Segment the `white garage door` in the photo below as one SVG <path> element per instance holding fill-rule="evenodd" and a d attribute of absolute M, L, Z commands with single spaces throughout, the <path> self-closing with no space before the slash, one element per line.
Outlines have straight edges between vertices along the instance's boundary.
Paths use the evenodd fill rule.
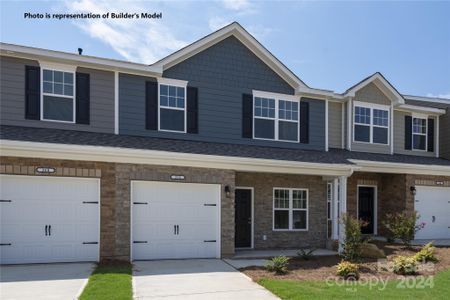
<path fill-rule="evenodd" d="M 133 181 L 132 186 L 132 260 L 195 258 L 211 258 L 220 257 L 220 208 L 220 185 L 159 182 L 153 182 Z"/>
<path fill-rule="evenodd" d="M 0 212 L 1 222 L 0 237 L 1 241 L 0 252 L 0 262 L 4 264 L 88 261 L 98 261 L 99 254 L 99 179 L 50 177 L 1 175 L 0 180 Z"/>
<path fill-rule="evenodd" d="M 420 216 L 419 222 L 425 222 L 425 228 L 416 233 L 415 239 L 450 239 L 450 187 L 440 187 L 416 186 L 415 209 Z"/>

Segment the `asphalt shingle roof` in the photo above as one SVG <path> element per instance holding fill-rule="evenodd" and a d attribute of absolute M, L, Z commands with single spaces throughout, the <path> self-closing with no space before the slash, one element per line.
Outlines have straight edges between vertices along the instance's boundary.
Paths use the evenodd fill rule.
<path fill-rule="evenodd" d="M 167 151 L 172 152 L 237 157 L 257 158 L 288 161 L 333 164 L 352 164 L 348 159 L 354 159 L 374 161 L 413 164 L 438 165 L 450 166 L 450 161 L 440 158 L 403 155 L 396 154 L 392 155 L 357 152 L 331 148 L 329 152 L 321 151 L 313 151 L 260 146 L 180 140 L 124 135 L 66 130 L 11 126 L 1 125 L 0 130 L 0 140 L 8 140 L 65 144 L 113 147 L 122 148 Z"/>

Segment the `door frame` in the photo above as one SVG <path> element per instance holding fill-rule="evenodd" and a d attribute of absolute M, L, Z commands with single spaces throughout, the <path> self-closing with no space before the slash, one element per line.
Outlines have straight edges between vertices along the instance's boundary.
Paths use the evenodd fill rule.
<path fill-rule="evenodd" d="M 133 184 L 136 182 L 151 182 L 162 183 L 185 184 L 213 185 L 219 187 L 218 199 L 217 208 L 217 227 L 216 236 L 217 234 L 216 243 L 216 258 L 220 259 L 222 256 L 221 250 L 222 236 L 221 238 L 222 230 L 221 208 L 222 202 L 222 184 L 218 183 L 209 183 L 187 182 L 165 181 L 152 180 L 139 179 L 135 180 L 131 180 L 129 185 L 130 189 L 129 193 L 130 197 L 129 202 L 130 200 L 130 219 L 129 223 L 130 229 L 129 227 L 130 232 L 129 247 L 130 250 L 129 261 L 133 263 L 133 207 L 134 209 L 133 200 Z"/>
<path fill-rule="evenodd" d="M 378 224 L 377 220 L 378 214 L 378 187 L 377 185 L 363 184 L 358 184 L 357 187 L 357 199 L 356 203 L 357 209 L 356 215 L 357 213 L 357 218 L 359 221 L 359 188 L 362 187 L 369 187 L 374 188 L 374 212 L 373 210 L 374 217 L 373 215 L 374 219 L 373 226 L 374 226 L 373 231 L 373 235 L 377 235 L 378 233 Z"/>
<path fill-rule="evenodd" d="M 66 180 L 70 181 L 72 180 L 76 180 L 95 181 L 98 187 L 98 193 L 97 197 L 98 201 L 98 217 L 97 221 L 98 225 L 98 234 L 97 232 L 98 240 L 98 249 L 97 258 L 95 262 L 100 262 L 100 255 L 102 242 L 101 237 L 101 221 L 102 221 L 101 217 L 102 213 L 101 208 L 102 208 L 101 195 L 101 191 L 102 187 L 101 182 L 101 178 L 95 177 L 86 177 L 64 176 L 32 175 L 0 174 L 0 178 L 4 176 L 5 177 L 11 177 L 34 178 L 45 178 L 45 180 L 49 180 L 57 178 Z M 49 263 L 55 263 L 53 262 L 46 262 Z M 46 264 L 45 262 L 41 264 Z"/>
<path fill-rule="evenodd" d="M 235 190 L 240 189 L 247 190 L 251 190 L 251 245 L 250 247 L 234 248 L 237 249 L 254 249 L 254 187 L 242 186 L 237 186 L 236 185 Z M 236 198 L 235 196 L 235 200 L 236 202 Z"/>

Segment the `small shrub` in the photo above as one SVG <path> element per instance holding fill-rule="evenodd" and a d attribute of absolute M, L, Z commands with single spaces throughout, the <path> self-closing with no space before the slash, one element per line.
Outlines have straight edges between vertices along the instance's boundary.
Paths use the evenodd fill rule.
<path fill-rule="evenodd" d="M 416 262 L 420 262 L 424 263 L 429 262 L 437 262 L 438 260 L 434 254 L 435 247 L 434 247 L 432 243 L 429 243 L 427 244 L 421 248 L 421 250 L 414 255 L 414 258 Z"/>
<path fill-rule="evenodd" d="M 337 266 L 337 275 L 342 277 L 346 279 L 351 279 L 355 280 L 359 279 L 359 268 L 357 264 L 346 261 L 341 261 Z"/>
<path fill-rule="evenodd" d="M 394 273 L 402 275 L 411 275 L 416 274 L 416 261 L 414 256 L 399 256 L 393 259 L 393 269 Z"/>
<path fill-rule="evenodd" d="M 363 236 L 361 232 L 361 227 L 365 225 L 365 222 L 356 219 L 348 215 L 344 215 L 341 221 L 345 226 L 345 239 L 342 245 L 343 249 L 342 256 L 345 260 L 351 261 L 355 261 L 361 258 L 362 245 L 367 242 Z"/>
<path fill-rule="evenodd" d="M 416 223 L 420 216 L 415 212 L 410 215 L 406 213 L 388 214 L 384 222 L 383 223 L 389 232 L 389 236 L 395 239 L 400 239 L 405 246 L 409 247 L 411 246 L 411 242 L 414 238 L 415 234 L 420 230 L 424 228 L 426 224 L 424 222 L 417 224 Z"/>
<path fill-rule="evenodd" d="M 297 253 L 298 256 L 305 260 L 310 260 L 314 257 L 313 253 L 316 249 L 314 248 L 312 248 L 308 250 L 304 249 L 300 249 Z"/>
<path fill-rule="evenodd" d="M 267 262 L 266 267 L 268 271 L 274 272 L 277 274 L 284 274 L 287 272 L 287 268 L 289 260 L 289 258 L 285 256 L 276 256 L 278 257 L 274 257 L 269 261 Z"/>

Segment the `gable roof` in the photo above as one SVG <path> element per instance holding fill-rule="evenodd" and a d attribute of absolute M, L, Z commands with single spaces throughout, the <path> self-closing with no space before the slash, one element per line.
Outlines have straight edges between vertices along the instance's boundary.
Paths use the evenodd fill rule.
<path fill-rule="evenodd" d="M 374 83 L 393 103 L 397 105 L 404 104 L 404 98 L 395 88 L 380 72 L 377 72 L 367 77 L 361 81 L 357 83 L 345 91 L 344 94 L 345 97 L 354 97 L 357 91 L 361 89 L 371 83 Z"/>
<path fill-rule="evenodd" d="M 185 60 L 206 49 L 231 36 L 234 36 L 284 80 L 295 89 L 302 88 L 308 88 L 308 86 L 289 69 L 237 22 L 234 22 L 208 35 L 185 47 L 171 54 L 151 65 L 153 67 L 163 71 Z"/>

